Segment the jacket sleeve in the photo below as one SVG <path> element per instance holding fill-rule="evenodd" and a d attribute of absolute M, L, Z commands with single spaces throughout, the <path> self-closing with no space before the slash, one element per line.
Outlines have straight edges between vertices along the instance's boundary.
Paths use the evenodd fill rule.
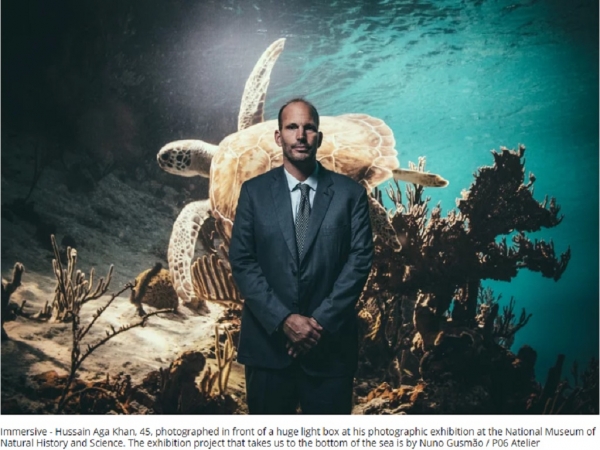
<path fill-rule="evenodd" d="M 347 260 L 334 284 L 332 291 L 314 311 L 312 315 L 323 328 L 330 333 L 335 334 L 348 318 L 355 314 L 354 309 L 370 272 L 373 258 L 373 239 L 370 220 L 367 192 L 363 189 L 357 200 L 352 212 L 351 221 L 351 243 L 349 255 Z"/>
<path fill-rule="evenodd" d="M 234 279 L 246 306 L 257 319 L 268 334 L 272 334 L 282 322 L 291 312 L 276 295 L 268 283 L 256 256 L 256 244 L 254 232 L 254 217 L 256 210 L 246 182 L 244 183 L 241 190 L 235 217 L 229 251 L 229 258 Z"/>

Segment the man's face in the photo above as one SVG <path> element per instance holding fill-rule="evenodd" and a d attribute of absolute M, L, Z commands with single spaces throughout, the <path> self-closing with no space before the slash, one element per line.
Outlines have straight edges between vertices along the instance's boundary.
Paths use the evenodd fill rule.
<path fill-rule="evenodd" d="M 284 163 L 287 161 L 293 164 L 315 161 L 317 149 L 321 145 L 322 137 L 322 133 L 318 131 L 317 125 L 308 106 L 301 102 L 296 102 L 288 105 L 282 112 L 281 130 L 275 130 L 275 138 L 276 142 L 283 150 Z"/>

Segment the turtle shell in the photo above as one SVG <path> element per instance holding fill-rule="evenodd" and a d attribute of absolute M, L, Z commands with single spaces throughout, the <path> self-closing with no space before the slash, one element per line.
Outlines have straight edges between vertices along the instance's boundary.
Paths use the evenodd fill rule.
<path fill-rule="evenodd" d="M 325 168 L 349 176 L 369 190 L 393 176 L 392 170 L 399 168 L 393 133 L 383 120 L 363 114 L 348 114 L 340 116 L 320 118 L 320 129 L 323 133 L 323 142 L 317 153 L 317 160 L 321 162 Z M 230 135 L 221 142 L 211 164 L 209 193 L 213 215 L 219 224 L 224 238 L 228 243 L 230 238 L 241 186 L 246 181 L 283 164 L 282 150 L 274 141 L 274 132 L 277 128 L 277 121 L 273 120 L 251 126 Z"/>

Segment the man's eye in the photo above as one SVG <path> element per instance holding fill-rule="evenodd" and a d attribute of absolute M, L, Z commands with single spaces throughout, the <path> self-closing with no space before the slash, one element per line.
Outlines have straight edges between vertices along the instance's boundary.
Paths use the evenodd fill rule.
<path fill-rule="evenodd" d="M 286 128 L 289 129 L 296 129 L 299 127 L 295 124 L 290 124 L 289 126 L 288 124 Z"/>

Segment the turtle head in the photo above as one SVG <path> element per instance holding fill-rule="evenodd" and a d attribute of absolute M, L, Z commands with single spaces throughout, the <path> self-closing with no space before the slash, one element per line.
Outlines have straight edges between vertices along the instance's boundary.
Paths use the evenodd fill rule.
<path fill-rule="evenodd" d="M 160 167 L 167 172 L 173 174 L 187 177 L 198 176 L 209 177 L 210 169 L 212 158 L 219 147 L 200 140 L 179 140 L 167 144 L 161 148 L 157 156 L 157 160 Z"/>

